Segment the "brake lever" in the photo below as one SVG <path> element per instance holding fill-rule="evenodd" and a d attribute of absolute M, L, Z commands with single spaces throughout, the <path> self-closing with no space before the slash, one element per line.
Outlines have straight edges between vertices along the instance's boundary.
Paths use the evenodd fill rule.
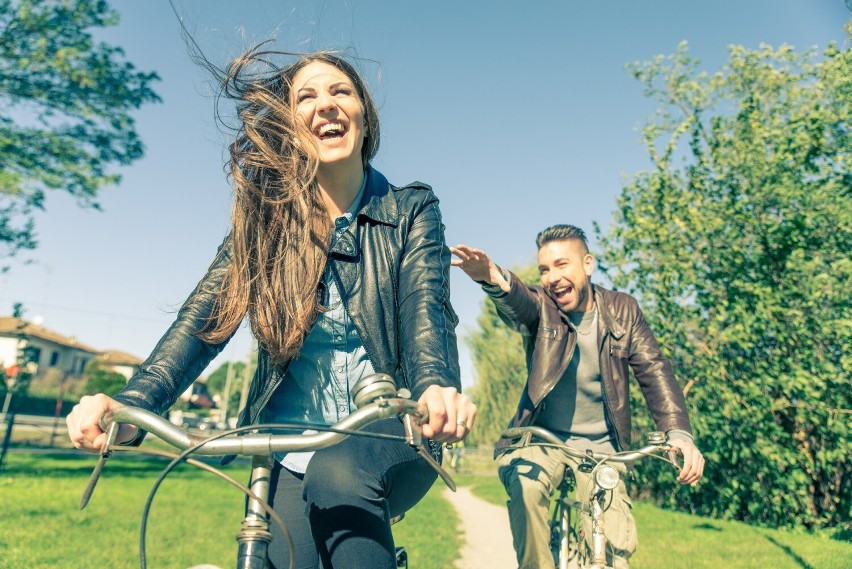
<path fill-rule="evenodd" d="M 670 463 L 676 467 L 678 471 L 682 471 L 684 467 L 685 463 L 683 459 L 683 455 L 680 450 L 675 447 L 669 446 L 666 451 L 666 455 Z"/>
<path fill-rule="evenodd" d="M 415 422 L 413 416 L 407 414 L 403 416 L 403 421 L 406 441 L 432 468 L 436 470 L 439 476 L 451 491 L 456 492 L 457 488 L 455 483 L 451 477 L 424 447 L 421 432 L 419 426 Z"/>
<path fill-rule="evenodd" d="M 83 492 L 79 505 L 79 509 L 83 510 L 88 504 L 100 477 L 101 473 L 106 461 L 112 454 L 111 446 L 115 443 L 120 426 L 118 422 L 111 422 L 106 430 L 106 441 L 103 447 L 98 460 Z"/>

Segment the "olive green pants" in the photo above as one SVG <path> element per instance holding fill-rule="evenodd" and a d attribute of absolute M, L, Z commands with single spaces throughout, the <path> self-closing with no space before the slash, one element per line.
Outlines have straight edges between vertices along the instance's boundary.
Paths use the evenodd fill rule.
<path fill-rule="evenodd" d="M 577 499 L 582 501 L 590 488 L 590 475 L 577 470 L 578 461 L 558 448 L 531 445 L 506 452 L 498 460 L 498 470 L 499 476 L 509 496 L 507 503 L 514 545 L 520 569 L 551 569 L 555 567 L 550 545 L 549 515 L 551 496 L 562 481 L 567 468 L 572 468 L 576 479 Z M 637 543 L 636 525 L 632 513 L 632 505 L 622 479 L 613 491 L 612 502 L 604 514 L 605 534 L 607 538 L 607 564 L 617 569 L 628 568 L 628 559 L 636 549 Z M 581 517 L 583 530 L 589 538 L 592 534 L 592 525 L 590 513 L 584 512 Z"/>

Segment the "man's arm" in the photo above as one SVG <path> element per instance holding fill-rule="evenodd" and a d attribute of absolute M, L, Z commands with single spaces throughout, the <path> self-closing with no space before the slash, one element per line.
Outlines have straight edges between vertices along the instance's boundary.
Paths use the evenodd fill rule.
<path fill-rule="evenodd" d="M 517 276 L 495 264 L 484 251 L 461 244 L 449 249 L 455 257 L 452 261 L 452 265 L 460 268 L 473 280 L 479 284 L 495 304 L 499 317 L 509 326 L 527 337 L 537 325 L 540 315 L 540 300 Z"/>
<path fill-rule="evenodd" d="M 677 479 L 684 484 L 696 485 L 703 474 L 705 459 L 700 451 L 694 443 L 682 390 L 676 381 L 671 364 L 661 351 L 654 334 L 637 305 L 635 318 L 632 325 L 629 363 L 635 375 L 658 428 L 666 431 L 670 444 L 680 450 L 683 455 L 684 465 Z"/>
<path fill-rule="evenodd" d="M 452 259 L 451 264 L 462 269 L 472 280 L 484 286 L 497 286 L 505 293 L 510 292 L 511 286 L 508 280 L 503 273 L 502 269 L 494 263 L 484 251 L 461 244 L 456 247 L 450 247 L 450 251 L 456 258 Z"/>

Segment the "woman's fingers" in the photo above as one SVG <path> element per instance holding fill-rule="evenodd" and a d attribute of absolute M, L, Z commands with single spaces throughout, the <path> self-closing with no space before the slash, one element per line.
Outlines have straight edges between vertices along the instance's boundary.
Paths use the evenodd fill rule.
<path fill-rule="evenodd" d="M 459 405 L 456 416 L 456 440 L 463 440 L 472 429 L 475 423 L 477 410 L 476 406 L 465 397 L 467 404 Z"/>
<path fill-rule="evenodd" d="M 456 442 L 466 437 L 475 422 L 476 414 L 476 406 L 464 395 L 458 392 L 455 388 L 432 385 L 424 392 L 419 401 L 426 406 L 429 412 L 429 421 L 422 426 L 422 433 L 424 437 L 448 443 Z"/>
<path fill-rule="evenodd" d="M 73 407 L 66 419 L 66 424 L 69 437 L 75 448 L 89 452 L 100 452 L 106 441 L 106 435 L 99 423 L 102 416 L 107 412 L 118 408 L 122 405 L 104 394 L 82 397 L 79 403 Z M 116 442 L 122 442 L 132 439 L 138 430 L 130 425 L 121 425 Z"/>

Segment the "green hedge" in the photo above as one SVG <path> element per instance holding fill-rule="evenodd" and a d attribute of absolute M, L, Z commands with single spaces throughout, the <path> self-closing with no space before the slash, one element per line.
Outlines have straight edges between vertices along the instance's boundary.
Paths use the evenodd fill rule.
<path fill-rule="evenodd" d="M 25 395 L 25 396 L 14 395 L 11 400 L 10 411 L 19 414 L 50 416 L 54 416 L 56 410 L 57 402 L 56 398 Z M 62 404 L 61 415 L 65 416 L 76 403 L 76 400 L 65 399 Z"/>

